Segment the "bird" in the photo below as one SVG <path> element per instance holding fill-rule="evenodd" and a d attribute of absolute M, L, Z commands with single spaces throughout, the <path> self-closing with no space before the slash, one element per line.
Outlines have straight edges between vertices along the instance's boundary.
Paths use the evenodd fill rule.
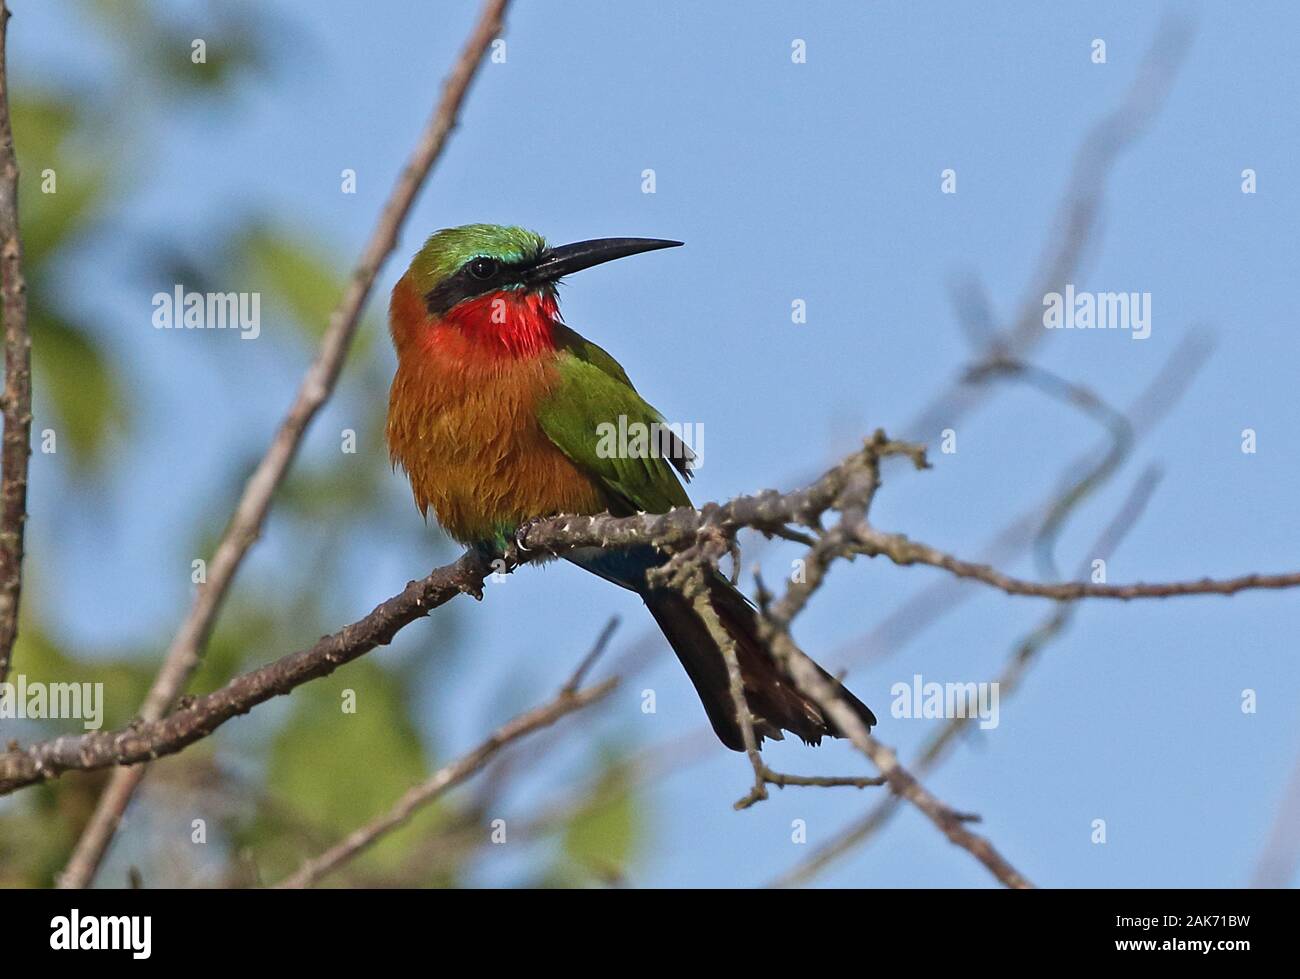
<path fill-rule="evenodd" d="M 692 504 L 682 483 L 690 480 L 693 456 L 689 446 L 672 434 L 666 450 L 602 451 L 598 432 L 620 420 L 665 432 L 664 417 L 642 398 L 615 357 L 565 324 L 560 312 L 557 287 L 563 277 L 615 259 L 682 245 L 679 241 L 647 238 L 601 238 L 552 247 L 540 234 L 516 226 L 473 224 L 436 231 L 427 239 L 392 289 L 388 323 L 398 362 L 390 390 L 385 431 L 391 462 L 407 476 L 416 505 L 427 521 L 430 509 L 449 537 L 487 553 L 503 554 L 526 522 L 562 514 L 656 514 Z M 724 656 L 709 627 L 721 625 L 733 641 L 756 744 L 792 733 L 811 746 L 844 734 L 821 707 L 798 689 L 759 635 L 756 607 L 714 566 L 706 571 L 705 588 L 714 623 L 689 599 L 651 574 L 669 557 L 649 544 L 620 549 L 580 548 L 564 555 L 569 562 L 640 596 L 688 675 L 719 740 L 733 751 L 747 750 Z M 869 731 L 877 719 L 858 698 L 839 684 L 839 695 Z"/>

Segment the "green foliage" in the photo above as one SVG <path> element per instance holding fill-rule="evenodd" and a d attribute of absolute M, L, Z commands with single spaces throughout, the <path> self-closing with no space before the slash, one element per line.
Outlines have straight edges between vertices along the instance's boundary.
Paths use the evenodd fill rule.
<path fill-rule="evenodd" d="M 121 42 L 140 75 L 167 89 L 171 95 L 184 94 L 220 93 L 244 75 L 264 71 L 269 63 L 268 35 L 272 26 L 252 6 L 209 2 L 205 11 L 187 23 L 171 23 L 166 20 L 167 7 L 138 0 L 95 0 L 90 6 Z M 194 41 L 203 40 L 201 61 L 195 52 Z"/>
<path fill-rule="evenodd" d="M 110 168 L 108 152 L 89 154 L 76 149 L 77 136 L 86 125 L 74 103 L 51 95 L 26 93 L 12 101 L 11 114 L 20 171 L 19 200 L 26 275 L 30 286 L 41 281 L 51 257 L 78 237 L 96 216 L 107 191 Z"/>
<path fill-rule="evenodd" d="M 617 883 L 623 880 L 642 834 L 643 824 L 624 762 L 615 756 L 607 756 L 590 793 L 574 811 L 562 833 L 563 861 L 551 871 L 552 883 L 573 884 L 588 878 L 607 883 Z"/>
<path fill-rule="evenodd" d="M 122 396 L 121 384 L 106 353 L 86 330 L 59 316 L 33 309 L 29 324 L 34 349 L 40 353 L 34 361 L 35 386 L 42 399 L 48 398 L 58 419 L 58 425 L 36 427 L 53 427 L 60 439 L 60 452 L 66 444 L 70 446 L 74 463 L 92 464 L 100 462 L 113 441 L 127 426 L 127 409 Z"/>
<path fill-rule="evenodd" d="M 319 340 L 328 325 L 330 315 L 342 296 L 347 284 L 346 278 L 338 273 L 339 263 L 308 242 L 302 234 L 268 226 L 257 226 L 237 237 L 233 247 L 237 272 L 241 281 L 249 283 L 249 288 L 260 291 L 287 311 L 306 338 L 314 343 Z M 358 329 L 353 351 L 354 359 L 365 358 L 376 329 Z"/>
<path fill-rule="evenodd" d="M 20 672 L 32 679 L 47 683 L 102 683 L 104 687 L 104 712 L 102 729 L 107 730 L 126 724 L 134 717 L 146 693 L 154 671 L 149 661 L 130 652 L 112 656 L 75 658 L 66 654 L 58 642 L 43 628 L 43 618 L 36 607 L 39 598 L 29 590 L 25 598 L 27 604 L 14 654 L 14 674 Z M 77 721 L 48 721 L 43 724 L 51 734 L 82 733 Z"/>
<path fill-rule="evenodd" d="M 266 782 L 275 805 L 270 812 L 259 813 L 252 828 L 262 878 L 273 881 L 295 869 L 299 860 L 315 851 L 295 844 L 287 826 L 310 826 L 318 838 L 332 842 L 389 807 L 401 794 L 424 777 L 428 770 L 419 732 L 412 723 L 399 680 L 372 660 L 361 660 L 328 677 L 295 690 L 292 715 L 274 737 L 267 758 Z M 400 869 L 414 837 L 427 832 L 437 813 L 431 810 L 357 860 L 351 873 L 376 873 Z M 354 699 L 355 713 L 344 712 L 348 691 Z"/>

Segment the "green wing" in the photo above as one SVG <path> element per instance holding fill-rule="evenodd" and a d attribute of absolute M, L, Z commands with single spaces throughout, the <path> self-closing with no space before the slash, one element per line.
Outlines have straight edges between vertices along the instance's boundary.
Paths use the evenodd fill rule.
<path fill-rule="evenodd" d="M 673 467 L 689 480 L 691 454 L 682 442 L 662 428 L 664 418 L 638 395 L 624 371 L 610 354 L 563 325 L 555 331 L 561 384 L 539 408 L 540 426 L 553 443 L 581 469 L 597 479 L 611 496 L 611 511 L 663 513 L 676 506 L 691 505 Z M 660 432 L 661 442 L 649 437 L 643 444 L 647 448 L 657 446 L 661 452 L 643 451 L 634 439 L 638 430 L 635 426 L 643 426 L 643 432 Z M 619 431 L 631 433 L 633 437 L 620 442 Z M 626 420 L 620 430 L 620 415 Z"/>

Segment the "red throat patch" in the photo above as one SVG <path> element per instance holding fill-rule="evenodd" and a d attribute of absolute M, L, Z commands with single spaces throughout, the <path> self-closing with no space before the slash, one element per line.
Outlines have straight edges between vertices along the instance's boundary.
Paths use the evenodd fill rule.
<path fill-rule="evenodd" d="M 440 319 L 430 316 L 421 298 L 407 279 L 403 278 L 394 288 L 390 310 L 390 324 L 400 360 L 408 354 L 435 356 L 439 359 L 465 363 L 526 359 L 554 350 L 553 326 L 558 320 L 558 304 L 553 294 L 506 290 L 490 293 L 461 302 Z"/>
<path fill-rule="evenodd" d="M 554 349 L 552 327 L 558 315 L 558 305 L 552 293 L 541 294 L 519 290 L 503 290 L 461 302 L 443 317 L 435 334 L 435 344 L 441 344 L 447 332 L 456 331 L 482 356 L 515 359 L 532 357 Z"/>

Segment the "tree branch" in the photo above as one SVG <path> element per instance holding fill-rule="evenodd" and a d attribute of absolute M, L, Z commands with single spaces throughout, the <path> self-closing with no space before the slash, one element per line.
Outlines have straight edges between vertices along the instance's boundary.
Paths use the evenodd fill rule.
<path fill-rule="evenodd" d="M 1300 572 L 1269 574 L 1254 573 L 1226 579 L 1205 578 L 1164 583 L 1138 583 L 1123 585 L 1110 585 L 1082 582 L 1038 583 L 1012 577 L 989 566 L 965 561 L 925 544 L 912 541 L 903 535 L 883 533 L 867 527 L 857 529 L 857 550 L 872 556 L 883 555 L 900 565 L 924 564 L 945 570 L 959 577 L 976 580 L 1010 594 L 1048 598 L 1060 601 L 1073 601 L 1085 598 L 1104 598 L 1124 600 L 1215 594 L 1227 596 L 1245 590 L 1290 588 L 1300 586 Z"/>
<path fill-rule="evenodd" d="M 633 517 L 593 516 L 563 516 L 534 521 L 519 530 L 517 559 L 536 557 L 536 551 L 557 556 L 582 546 L 625 547 L 648 544 L 672 550 L 687 549 L 716 534 L 729 540 L 743 526 L 763 530 L 798 522 L 822 533 L 818 546 L 832 534 L 840 556 L 885 556 L 898 565 L 925 564 L 944 570 L 958 577 L 976 580 L 1010 594 L 1073 601 L 1091 597 L 1125 600 L 1211 594 L 1231 595 L 1244 590 L 1300 587 L 1300 571 L 1271 574 L 1253 573 L 1232 578 L 1114 585 L 1081 582 L 1041 583 L 1013 577 L 990 566 L 967 561 L 900 534 L 880 532 L 862 520 L 844 521 L 832 532 L 820 531 L 820 521 L 850 480 L 874 469 L 879 456 L 903 454 L 911 456 L 918 469 L 926 467 L 923 447 L 889 440 L 879 431 L 863 450 L 851 455 L 809 487 L 783 495 L 775 490 L 735 498 L 724 504 L 710 503 L 697 510 L 682 506 L 663 514 L 641 514 Z"/>
<path fill-rule="evenodd" d="M 68 770 L 90 770 L 119 765 L 133 765 L 173 753 L 209 735 L 231 718 L 246 713 L 257 705 L 313 679 L 329 675 L 340 666 L 379 646 L 388 644 L 403 627 L 462 593 L 481 595 L 482 581 L 493 570 L 480 554 L 471 551 L 452 564 L 437 569 L 421 581 L 411 581 L 400 594 L 380 604 L 366 616 L 308 647 L 236 678 L 218 690 L 203 696 L 185 699 L 167 717 L 151 721 L 140 719 L 117 731 L 61 737 L 22 748 L 14 747 L 0 757 L 0 794 L 56 777 Z"/>
<path fill-rule="evenodd" d="M 1021 889 L 1034 886 L 985 838 L 969 831 L 964 824 L 973 818 L 959 813 L 931 794 L 898 762 L 895 751 L 872 738 L 856 713 L 843 700 L 839 685 L 824 678 L 817 666 L 797 647 L 790 634 L 790 624 L 824 580 L 826 571 L 837 558 L 853 554 L 855 532 L 865 525 L 866 515 L 879 484 L 879 463 L 887 443 L 879 431 L 864 452 L 864 466 L 843 484 L 834 504 L 842 515 L 840 523 L 814 544 L 806 554 L 804 575 L 789 585 L 783 597 L 774 603 L 764 603 L 759 616 L 760 634 L 797 687 L 816 702 L 839 729 L 879 770 L 895 793 L 913 803 L 955 844 L 976 857 L 1005 887 Z M 912 456 L 917 468 L 925 467 L 924 454 L 919 451 Z"/>
<path fill-rule="evenodd" d="M 28 333 L 26 285 L 22 270 L 22 251 L 18 213 L 18 186 L 19 174 L 10 119 L 6 40 L 10 13 L 4 0 L 0 0 L 0 292 L 3 298 L 5 385 L 1 400 L 3 411 L 3 439 L 0 451 L 0 639 L 0 683 L 6 679 L 17 634 L 22 577 L 31 420 L 31 379 L 30 338 Z"/>
<path fill-rule="evenodd" d="M 830 865 L 859 846 L 882 828 L 899 807 L 899 798 L 883 800 L 794 867 L 781 875 L 774 883 L 775 888 L 805 885 Z M 1075 607 L 1072 603 L 1061 602 L 1046 619 L 1017 644 L 995 684 L 1003 697 L 1014 695 L 1033 660 L 1067 625 Z M 1141 515 L 1158 479 L 1156 471 L 1148 469 L 1140 478 L 1121 508 L 1094 543 L 1076 576 L 1083 577 L 1087 572 L 1092 556 L 1108 559 L 1116 546 Z M 914 770 L 923 773 L 931 769 L 962 733 L 969 729 L 968 718 L 955 717 L 950 719 L 927 742 L 913 763 Z"/>
<path fill-rule="evenodd" d="M 665 573 L 701 559 L 715 560 L 726 551 L 737 530 L 800 523 L 819 534 L 807 560 L 805 581 L 792 585 L 779 604 L 763 612 L 766 619 L 789 622 L 819 585 L 832 560 L 858 553 L 884 553 L 899 563 L 929 563 L 1009 592 L 1070 601 L 1086 597 L 1130 598 L 1201 594 L 1231 594 L 1247 588 L 1280 588 L 1300 585 L 1300 573 L 1246 576 L 1234 579 L 1135 585 L 1041 584 L 1014 579 L 986 566 L 970 564 L 898 535 L 883 534 L 865 525 L 865 508 L 875 491 L 881 457 L 907 454 L 919 468 L 926 465 L 923 451 L 917 446 L 892 441 L 881 432 L 810 487 L 783 494 L 773 490 L 698 509 L 678 508 L 666 514 L 627 517 L 562 515 L 532 522 L 521 529 L 510 557 L 517 564 L 579 548 L 652 544 L 675 554 Z M 306 649 L 237 678 L 220 690 L 191 701 L 162 719 L 141 718 L 124 730 L 62 737 L 0 754 L 0 795 L 76 768 L 83 770 L 138 763 L 180 750 L 233 717 L 390 641 L 401 628 L 464 591 L 481 598 L 483 578 L 493 570 L 486 553 L 473 550 L 377 607 L 368 616 Z M 842 520 L 829 531 L 820 527 L 824 513 L 839 508 Z M 805 691 L 811 696 L 825 683 L 814 674 L 815 685 Z M 773 650 L 782 645 L 778 629 Z M 843 731 L 852 730 L 835 718 Z"/>
<path fill-rule="evenodd" d="M 286 475 L 309 424 L 332 393 L 360 319 L 362 309 L 382 265 L 395 247 L 400 229 L 424 181 L 444 149 L 475 74 L 490 43 L 500 33 L 508 0 L 486 0 L 479 18 L 443 88 L 441 98 L 388 199 L 338 306 L 332 312 L 320 347 L 268 449 L 247 482 L 236 509 L 209 562 L 207 582 L 200 587 L 187 616 L 175 636 L 139 714 L 148 723 L 163 717 L 185 688 L 197 667 L 216 617 L 246 553 L 260 535 L 275 492 Z M 146 768 L 140 767 L 118 771 L 103 794 L 58 884 L 63 887 L 83 887 L 91 880 Z"/>

